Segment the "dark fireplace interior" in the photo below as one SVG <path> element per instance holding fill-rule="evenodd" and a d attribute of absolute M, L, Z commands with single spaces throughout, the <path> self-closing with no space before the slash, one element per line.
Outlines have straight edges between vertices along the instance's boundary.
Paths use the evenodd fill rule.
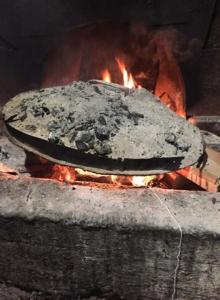
<path fill-rule="evenodd" d="M 120 50 L 129 62 L 134 73 L 139 71 L 140 66 L 146 63 L 146 67 L 153 69 L 153 64 L 158 63 L 152 59 L 155 50 L 153 43 L 146 49 L 145 45 L 156 31 L 164 42 L 170 47 L 181 68 L 186 88 L 186 95 L 187 115 L 218 115 L 220 109 L 218 104 L 219 86 L 219 38 L 218 34 L 220 9 L 218 1 L 158 1 L 112 1 L 108 3 L 101 1 L 58 1 L 46 1 L 24 1 L 11 3 L 3 1 L 0 2 L 1 26 L 0 40 L 1 68 L 0 80 L 1 84 L 0 99 L 2 105 L 11 97 L 23 91 L 51 85 L 62 84 L 78 79 L 86 80 L 101 77 L 100 71 L 107 66 Z M 130 60 L 137 60 L 134 65 Z M 156 76 L 152 72 L 151 77 Z"/>

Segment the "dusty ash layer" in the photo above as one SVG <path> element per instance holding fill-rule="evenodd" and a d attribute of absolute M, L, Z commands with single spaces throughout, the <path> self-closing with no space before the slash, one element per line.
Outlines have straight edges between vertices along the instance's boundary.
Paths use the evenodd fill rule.
<path fill-rule="evenodd" d="M 4 109 L 5 120 L 13 127 L 28 134 L 56 144 L 63 145 L 83 152 L 115 159 L 121 158 L 136 159 L 142 159 L 183 156 L 182 165 L 190 165 L 196 162 L 203 152 L 203 144 L 201 135 L 198 129 L 163 105 L 154 95 L 144 89 L 122 89 L 113 86 L 92 84 L 88 82 L 75 82 L 70 85 L 43 89 L 20 94 L 7 103 Z"/>

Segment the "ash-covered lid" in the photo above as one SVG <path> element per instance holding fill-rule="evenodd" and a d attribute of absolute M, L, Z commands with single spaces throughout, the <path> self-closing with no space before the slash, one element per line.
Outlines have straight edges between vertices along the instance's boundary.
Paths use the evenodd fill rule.
<path fill-rule="evenodd" d="M 130 89 L 114 84 L 110 84 L 100 81 L 93 81 L 89 82 L 74 82 L 70 85 L 48 88 L 19 94 L 6 104 L 3 110 L 4 121 L 9 134 L 14 141 L 27 150 L 40 155 L 58 163 L 78 167 L 100 173 L 111 174 L 145 175 L 163 173 L 197 163 L 204 151 L 204 147 L 200 131 L 194 126 L 162 104 L 159 99 L 145 89 Z"/>

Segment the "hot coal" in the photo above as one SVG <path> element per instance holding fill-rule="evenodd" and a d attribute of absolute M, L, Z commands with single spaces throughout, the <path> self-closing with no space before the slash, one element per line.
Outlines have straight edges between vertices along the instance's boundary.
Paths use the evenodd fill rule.
<path fill-rule="evenodd" d="M 167 143 L 168 143 L 175 146 L 176 148 L 181 150 L 182 151 L 188 151 L 190 147 L 189 143 L 185 142 L 187 141 L 182 141 L 179 139 L 177 137 L 174 133 L 170 132 L 171 133 L 168 133 L 165 139 Z"/>
<path fill-rule="evenodd" d="M 2 161 L 7 159 L 11 156 L 10 155 L 7 150 L 5 150 L 1 145 L 0 148 L 0 161 Z"/>
<path fill-rule="evenodd" d="M 75 141 L 81 141 L 87 143 L 93 139 L 94 137 L 94 135 L 89 131 L 80 131 L 82 132 L 78 132 L 76 137 Z"/>
<path fill-rule="evenodd" d="M 63 145 L 63 142 L 61 138 L 61 132 L 59 131 L 55 132 L 50 132 L 49 136 L 48 138 L 49 142 L 60 145 Z"/>
<path fill-rule="evenodd" d="M 51 133 L 51 131 L 55 131 L 60 128 L 60 124 L 59 123 L 55 121 L 52 121 L 48 123 L 48 129 Z"/>
<path fill-rule="evenodd" d="M 107 143 L 103 142 L 104 143 L 98 143 L 95 145 L 95 149 L 98 154 L 102 155 L 106 155 L 111 153 L 112 152 L 111 148 Z"/>
<path fill-rule="evenodd" d="M 168 133 L 166 137 L 165 136 L 165 141 L 171 144 L 175 145 L 176 143 L 176 137 L 174 133 Z"/>
<path fill-rule="evenodd" d="M 102 125 L 107 125 L 107 123 L 105 118 L 102 114 L 98 119 L 99 123 Z"/>
<path fill-rule="evenodd" d="M 85 151 L 89 150 L 89 145 L 86 143 L 80 140 L 76 140 L 75 142 L 77 149 L 81 151 Z"/>
<path fill-rule="evenodd" d="M 101 126 L 103 127 L 97 127 L 96 130 L 96 137 L 100 140 L 104 140 L 109 139 L 110 133 L 109 129 L 107 127 Z"/>

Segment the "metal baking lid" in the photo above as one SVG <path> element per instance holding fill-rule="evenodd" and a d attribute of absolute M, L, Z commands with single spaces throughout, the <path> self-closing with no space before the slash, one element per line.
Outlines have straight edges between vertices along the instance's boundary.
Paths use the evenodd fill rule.
<path fill-rule="evenodd" d="M 159 99 L 145 89 L 130 89 L 114 84 L 107 84 L 101 81 L 92 81 L 90 82 L 74 82 L 70 85 L 43 89 L 20 94 L 9 101 L 3 109 L 3 116 L 6 130 L 10 138 L 17 144 L 27 150 L 60 164 L 73 166 L 102 174 L 144 175 L 164 173 L 186 167 L 190 165 L 197 164 L 204 152 L 204 144 L 199 130 L 194 126 L 162 104 Z"/>

